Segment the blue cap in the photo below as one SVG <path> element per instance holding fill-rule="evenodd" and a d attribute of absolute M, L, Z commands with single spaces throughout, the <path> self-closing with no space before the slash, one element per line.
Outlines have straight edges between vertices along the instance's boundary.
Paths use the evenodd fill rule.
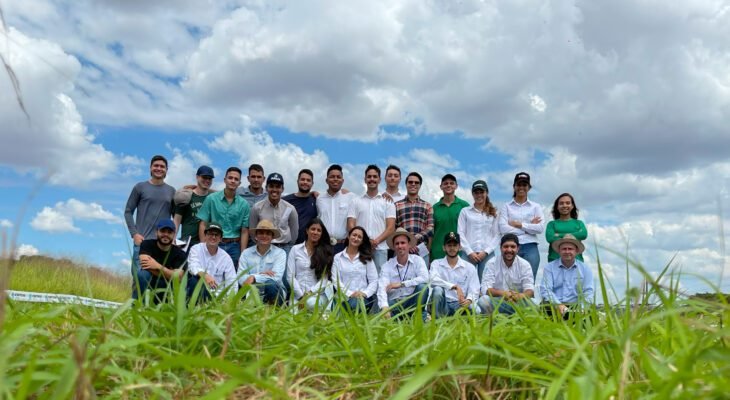
<path fill-rule="evenodd" d="M 270 174 L 267 179 L 267 185 L 271 183 L 278 183 L 282 185 L 284 184 L 284 181 L 282 175 L 278 173 L 274 172 L 275 173 Z"/>
<path fill-rule="evenodd" d="M 163 219 L 158 222 L 157 227 L 158 230 L 164 229 L 166 228 L 174 231 L 175 230 L 175 226 L 174 222 L 170 219 Z"/>
<path fill-rule="evenodd" d="M 204 165 L 199 167 L 196 174 L 198 176 L 210 176 L 208 177 L 214 178 L 214 172 L 212 168 L 208 166 Z"/>

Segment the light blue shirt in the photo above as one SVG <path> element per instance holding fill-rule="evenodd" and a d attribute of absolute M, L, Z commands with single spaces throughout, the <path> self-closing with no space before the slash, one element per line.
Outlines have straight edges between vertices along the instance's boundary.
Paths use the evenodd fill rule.
<path fill-rule="evenodd" d="M 286 268 L 286 254 L 284 250 L 273 245 L 271 245 L 268 251 L 264 255 L 258 253 L 257 246 L 250 247 L 244 250 L 240 257 L 238 270 L 239 276 L 238 283 L 242 286 L 249 276 L 254 276 L 256 282 L 261 283 L 269 281 L 281 282 Z M 275 275 L 272 277 L 262 273 L 268 271 L 273 271 Z"/>
<path fill-rule="evenodd" d="M 594 292 L 594 284 L 592 272 L 587 266 L 580 261 L 576 259 L 574 265 L 570 267 L 563 266 L 561 259 L 557 259 L 547 264 L 543 272 L 543 279 L 540 285 L 540 293 L 543 300 L 556 304 L 566 304 L 582 302 L 593 302 Z"/>

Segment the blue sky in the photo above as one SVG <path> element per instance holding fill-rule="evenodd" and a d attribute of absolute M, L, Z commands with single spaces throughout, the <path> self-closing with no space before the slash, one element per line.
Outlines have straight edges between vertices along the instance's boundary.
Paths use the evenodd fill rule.
<path fill-rule="evenodd" d="M 220 172 L 229 166 L 261 162 L 267 171 L 284 173 L 287 191 L 293 191 L 296 172 L 304 166 L 316 170 L 315 188 L 323 189 L 323 172 L 331 162 L 346 166 L 346 187 L 362 193 L 362 168 L 373 161 L 384 168 L 389 162 L 425 175 L 424 198 L 438 200 L 438 180 L 446 171 L 458 175 L 462 197 L 471 200 L 467 188 L 474 179 L 487 179 L 492 200 L 499 205 L 509 199 L 513 174 L 523 170 L 533 174 L 532 198 L 548 209 L 559 192 L 573 193 L 589 228 L 589 241 L 620 251 L 629 243 L 631 256 L 655 274 L 674 256 L 676 269 L 696 273 L 730 291 L 728 256 L 722 252 L 728 226 L 730 175 L 728 121 L 730 117 L 730 15 L 715 1 L 698 1 L 669 8 L 620 0 L 609 5 L 580 2 L 547 3 L 478 1 L 446 2 L 397 1 L 357 3 L 232 1 L 216 6 L 191 1 L 131 2 L 61 2 L 46 0 L 14 0 L 2 4 L 7 26 L 0 52 L 15 70 L 30 120 L 21 112 L 13 95 L 0 98 L 0 122 L 5 146 L 0 151 L 0 181 L 7 197 L 0 205 L 0 226 L 12 230 L 21 205 L 38 182 L 49 176 L 28 206 L 17 243 L 21 253 L 67 256 L 119 271 L 127 268 L 129 239 L 121 218 L 124 204 L 133 184 L 148 177 L 148 159 L 159 152 L 171 160 L 168 182 L 176 186 L 192 181 L 196 167 L 205 162 Z M 600 258 L 621 298 L 624 288 L 625 260 L 607 253 Z M 685 275 L 680 283 L 687 292 L 707 290 L 696 277 Z M 0 73 L 0 90 L 13 93 L 8 75 Z M 632 271 L 632 287 L 640 282 Z M 587 259 L 595 266 L 593 250 Z"/>

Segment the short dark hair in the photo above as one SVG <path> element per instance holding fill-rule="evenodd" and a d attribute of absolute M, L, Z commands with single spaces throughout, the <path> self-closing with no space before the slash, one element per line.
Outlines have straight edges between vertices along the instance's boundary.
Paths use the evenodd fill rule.
<path fill-rule="evenodd" d="M 255 164 L 251 164 L 248 169 L 249 175 L 251 171 L 257 171 L 262 173 L 263 175 L 264 171 L 263 167 L 259 164 L 253 163 Z M 240 169 L 239 172 L 241 172 Z"/>
<path fill-rule="evenodd" d="M 327 170 L 327 176 L 328 176 L 330 172 L 334 170 L 339 171 L 342 173 L 342 168 L 340 165 L 336 164 L 332 164 Z"/>
<path fill-rule="evenodd" d="M 166 167 L 168 167 L 168 161 L 164 156 L 160 155 L 157 155 L 153 156 L 150 162 L 150 167 L 156 161 L 162 161 L 164 162 Z"/>
<path fill-rule="evenodd" d="M 298 174 L 298 178 L 303 174 L 308 174 L 309 176 L 313 178 L 314 177 L 313 172 L 309 169 L 305 169 L 307 168 L 300 170 Z"/>
<path fill-rule="evenodd" d="M 242 175 L 242 170 L 239 168 L 235 166 L 234 166 L 227 168 L 226 172 L 224 176 L 226 176 L 230 173 L 228 172 L 238 172 L 241 177 Z"/>
<path fill-rule="evenodd" d="M 447 173 L 442 177 L 441 182 L 442 183 L 447 180 L 451 180 L 455 182 L 457 182 L 457 181 L 456 177 L 452 174 L 451 173 Z"/>
<path fill-rule="evenodd" d="M 511 241 L 515 243 L 518 247 L 520 245 L 519 242 L 518 236 L 512 233 L 508 233 L 504 235 L 503 235 L 500 242 L 500 246 L 507 242 Z"/>
<path fill-rule="evenodd" d="M 365 172 L 366 176 L 369 170 L 375 170 L 379 178 L 381 176 L 381 172 L 380 168 L 377 165 L 371 164 L 366 167 Z"/>
<path fill-rule="evenodd" d="M 422 177 L 419 173 L 415 172 L 410 172 L 406 178 L 406 182 L 408 181 L 408 177 L 409 178 L 412 176 L 417 177 L 419 181 L 419 184 L 422 184 L 423 180 L 422 181 Z"/>
<path fill-rule="evenodd" d="M 392 164 L 390 166 L 389 164 L 387 168 L 386 169 L 386 174 L 387 174 L 389 170 L 394 170 L 398 171 L 399 175 L 401 175 L 401 169 L 399 167 Z"/>

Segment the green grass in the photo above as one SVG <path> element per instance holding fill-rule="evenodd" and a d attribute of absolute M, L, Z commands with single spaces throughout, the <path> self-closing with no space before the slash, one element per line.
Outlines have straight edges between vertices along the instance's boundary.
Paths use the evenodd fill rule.
<path fill-rule="evenodd" d="M 8 304 L 0 338 L 0 396 L 4 398 L 229 398 L 547 398 L 629 398 L 726 398 L 730 364 L 730 331 L 725 323 L 730 315 L 730 308 L 725 301 L 686 300 L 677 295 L 677 279 L 668 288 L 652 283 L 648 292 L 626 300 L 639 305 L 628 312 L 617 314 L 590 309 L 585 318 L 568 322 L 551 320 L 529 308 L 512 317 L 452 317 L 424 324 L 418 320 L 398 322 L 376 316 L 322 317 L 263 305 L 255 295 L 241 302 L 241 295 L 221 303 L 189 308 L 181 300 L 155 306 L 139 306 L 129 301 L 116 311 L 75 306 Z M 659 298 L 659 307 L 648 307 L 644 299 Z M 599 278 L 600 296 L 607 297 L 605 281 Z"/>

